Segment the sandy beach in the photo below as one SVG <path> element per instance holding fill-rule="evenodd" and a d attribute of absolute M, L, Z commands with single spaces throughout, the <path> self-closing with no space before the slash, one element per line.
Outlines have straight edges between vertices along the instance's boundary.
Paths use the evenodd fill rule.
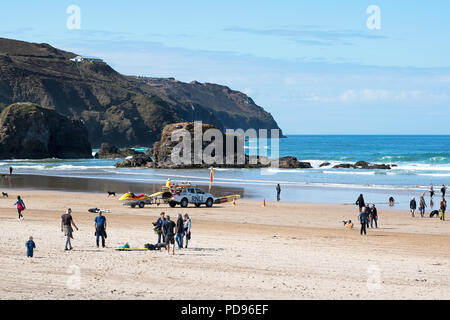
<path fill-rule="evenodd" d="M 428 218 L 411 218 L 408 212 L 397 210 L 380 210 L 379 230 L 369 229 L 367 238 L 359 235 L 359 223 L 354 230 L 345 230 L 341 221 L 348 219 L 356 220 L 357 210 L 354 206 L 280 202 L 268 202 L 265 208 L 259 201 L 240 200 L 235 207 L 228 203 L 208 208 L 170 208 L 166 206 L 150 206 L 143 209 L 123 207 L 117 197 L 107 198 L 106 194 L 45 191 L 29 191 L 8 189 L 9 198 L 0 198 L 0 232 L 1 236 L 0 257 L 0 299 L 7 299 L 438 299 L 450 299 L 450 223 Z M 118 252 L 113 248 L 127 242 L 133 247 L 142 247 L 146 243 L 156 243 L 151 222 L 155 221 L 162 210 L 174 218 L 178 212 L 188 212 L 192 219 L 192 239 L 188 249 L 176 250 L 175 255 L 169 255 L 164 251 Z M 113 210 L 106 215 L 108 222 L 107 248 L 98 250 L 95 246 L 93 214 L 86 210 L 93 207 Z M 60 230 L 60 216 L 69 205 L 73 210 L 73 217 L 80 230 L 74 232 L 74 251 L 64 252 L 64 237 Z M 16 209 L 12 205 L 18 193 L 23 197 L 28 209 L 24 211 L 25 220 L 18 222 Z M 37 245 L 34 259 L 27 258 L 24 244 L 31 234 Z"/>

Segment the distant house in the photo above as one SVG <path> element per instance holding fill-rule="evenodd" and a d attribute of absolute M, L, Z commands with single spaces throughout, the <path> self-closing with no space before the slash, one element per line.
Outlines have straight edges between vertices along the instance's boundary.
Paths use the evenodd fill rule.
<path fill-rule="evenodd" d="M 72 60 L 70 61 L 79 62 L 85 61 L 92 62 L 105 62 L 102 59 L 94 57 L 82 56 L 78 56 L 69 60 Z"/>

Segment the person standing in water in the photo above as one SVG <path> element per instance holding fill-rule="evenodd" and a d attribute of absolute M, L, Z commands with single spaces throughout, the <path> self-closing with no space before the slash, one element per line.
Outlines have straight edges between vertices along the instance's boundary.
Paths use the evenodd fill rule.
<path fill-rule="evenodd" d="M 430 186 L 430 192 L 429 190 L 430 194 L 430 200 L 432 200 L 434 195 L 434 188 L 432 183 Z"/>
<path fill-rule="evenodd" d="M 422 218 L 424 217 L 425 211 L 426 206 L 427 206 L 423 195 L 420 196 L 419 205 L 419 211 Z"/>
<path fill-rule="evenodd" d="M 13 167 L 11 166 L 9 167 L 9 171 L 10 177 L 12 175 L 13 171 Z"/>
<path fill-rule="evenodd" d="M 73 233 L 72 225 L 74 226 L 77 231 L 78 231 L 78 229 L 71 215 L 72 210 L 70 209 L 72 208 L 68 208 L 66 214 L 61 215 L 61 232 L 63 232 L 66 237 L 65 251 L 72 250 L 73 248 L 70 241 L 71 237 L 73 239 L 72 233 Z"/>
<path fill-rule="evenodd" d="M 18 220 L 23 220 L 24 218 L 22 214 L 23 210 L 27 209 L 20 195 L 18 196 L 17 197 L 17 201 L 13 204 L 16 206 L 18 213 Z"/>
<path fill-rule="evenodd" d="M 412 215 L 412 217 L 415 217 L 415 211 L 417 207 L 417 205 L 416 201 L 414 197 L 412 197 L 410 203 L 410 211 Z"/>
<path fill-rule="evenodd" d="M 366 228 L 368 217 L 367 213 L 366 212 L 366 207 L 362 207 L 362 209 L 359 215 L 359 218 L 361 225 L 360 235 L 367 235 Z"/>
<path fill-rule="evenodd" d="M 356 202 L 354 203 L 359 206 L 359 211 L 360 213 L 365 206 L 365 203 L 364 198 L 362 194 L 360 194 Z"/>
<path fill-rule="evenodd" d="M 446 190 L 446 186 L 443 184 L 441 189 L 442 197 L 445 197 Z"/>
<path fill-rule="evenodd" d="M 277 196 L 277 201 L 280 201 L 280 197 L 281 189 L 280 184 L 277 184 L 276 188 Z"/>

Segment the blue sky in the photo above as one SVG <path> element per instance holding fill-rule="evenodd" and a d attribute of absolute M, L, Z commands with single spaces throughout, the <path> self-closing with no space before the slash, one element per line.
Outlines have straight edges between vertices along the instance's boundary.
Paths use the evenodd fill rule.
<path fill-rule="evenodd" d="M 57 47 L 77 53 L 102 57 L 119 72 L 126 74 L 176 78 L 188 82 L 195 80 L 223 84 L 246 93 L 273 115 L 285 133 L 362 134 L 450 134 L 450 63 L 448 58 L 450 49 L 450 2 L 432 0 L 428 1 L 330 1 L 173 1 L 167 2 L 146 0 L 122 1 L 41 0 L 37 1 L 10 1 L 2 4 L 0 15 L 0 36 L 34 42 L 45 42 Z M 369 30 L 365 24 L 370 15 L 365 12 L 369 5 L 379 6 L 381 14 L 381 30 Z M 70 15 L 66 11 L 69 5 L 77 5 L 81 11 L 81 30 L 68 30 L 66 23 Z"/>

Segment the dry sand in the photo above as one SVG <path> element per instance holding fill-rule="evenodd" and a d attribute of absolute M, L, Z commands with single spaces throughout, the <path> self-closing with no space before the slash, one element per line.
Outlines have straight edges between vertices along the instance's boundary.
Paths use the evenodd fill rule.
<path fill-rule="evenodd" d="M 8 198 L 0 198 L 0 299 L 450 299 L 450 222 L 427 218 L 411 218 L 407 211 L 380 210 L 379 230 L 368 229 L 368 237 L 360 237 L 357 222 L 355 230 L 345 230 L 341 221 L 348 218 L 356 221 L 357 209 L 353 206 L 298 203 L 268 203 L 264 209 L 261 202 L 240 200 L 235 207 L 228 203 L 209 208 L 177 208 L 150 206 L 143 209 L 123 207 L 118 199 L 101 194 L 66 192 L 10 190 Z M 188 212 L 192 219 L 192 238 L 189 249 L 176 250 L 175 255 L 168 255 L 166 251 L 118 252 L 113 248 L 128 241 L 133 248 L 156 242 L 151 223 L 156 220 L 162 210 L 176 218 L 177 213 Z M 95 246 L 93 214 L 86 211 L 93 207 L 111 209 L 112 213 L 106 214 L 108 221 L 107 248 L 98 250 Z M 80 230 L 74 232 L 73 251 L 64 252 L 64 237 L 60 230 L 60 216 L 68 206 L 72 207 L 74 219 Z M 18 193 L 22 196 L 28 208 L 24 213 L 25 220 L 19 222 L 13 204 Z M 25 242 L 31 234 L 37 245 L 34 259 L 26 258 Z M 76 276 L 77 269 L 80 273 L 79 283 Z"/>

